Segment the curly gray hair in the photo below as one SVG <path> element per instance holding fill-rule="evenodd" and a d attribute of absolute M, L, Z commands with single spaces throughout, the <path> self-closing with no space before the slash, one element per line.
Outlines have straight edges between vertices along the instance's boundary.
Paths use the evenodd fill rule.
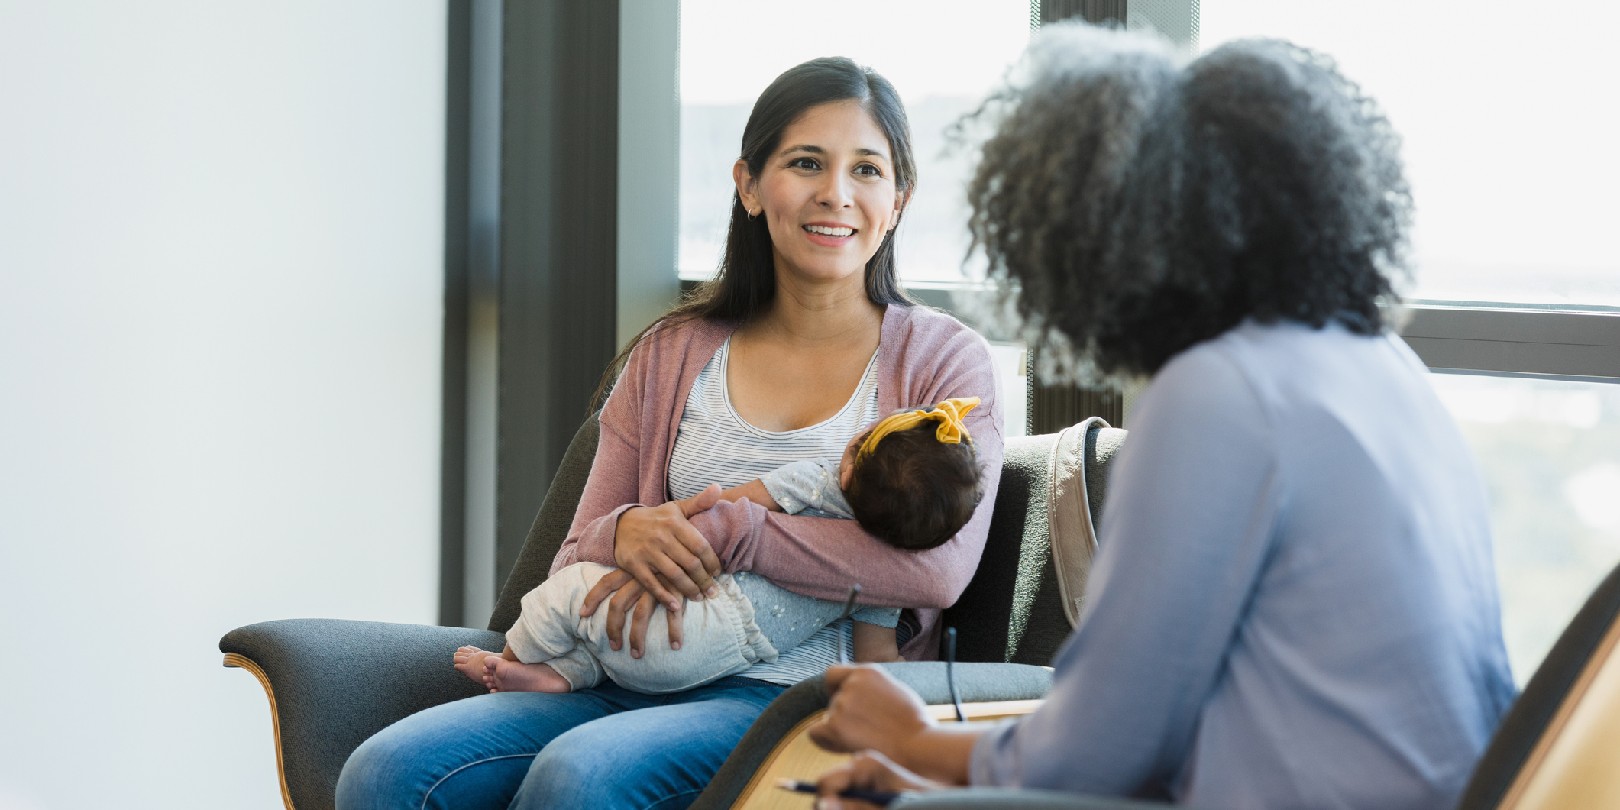
<path fill-rule="evenodd" d="M 1006 84 L 962 124 L 992 129 L 968 192 L 972 245 L 985 253 L 992 278 L 1002 280 L 1031 343 L 1058 348 L 1067 368 L 1085 376 L 1151 374 L 1177 353 L 1251 318 L 1264 322 L 1290 320 L 1317 326 L 1337 321 L 1356 333 L 1375 334 L 1388 325 L 1381 304 L 1396 303 L 1395 277 L 1404 273 L 1412 205 L 1399 154 L 1400 140 L 1375 104 L 1320 54 L 1275 39 L 1232 42 L 1189 62 L 1154 36 L 1061 23 L 1041 31 Z"/>

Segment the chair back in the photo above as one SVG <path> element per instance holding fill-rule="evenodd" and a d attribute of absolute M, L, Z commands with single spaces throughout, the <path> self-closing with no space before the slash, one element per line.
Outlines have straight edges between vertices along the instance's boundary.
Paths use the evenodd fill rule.
<path fill-rule="evenodd" d="M 488 629 L 503 633 L 510 629 L 520 615 L 522 597 L 547 578 L 552 563 L 571 525 L 593 462 L 599 437 L 598 414 L 593 412 L 581 425 L 568 445 L 522 548 L 503 586 L 488 624 Z"/>
<path fill-rule="evenodd" d="M 1463 810 L 1620 807 L 1620 768 L 1615 767 L 1615 752 L 1620 750 L 1620 570 L 1618 566 L 1600 583 L 1551 649 L 1503 720 L 1472 775 L 1459 806 Z"/>
<path fill-rule="evenodd" d="M 957 657 L 961 661 L 1003 662 L 1048 665 L 1072 629 L 1072 615 L 1083 596 L 1084 580 L 1097 525 L 1101 520 L 1107 480 L 1112 461 L 1125 440 L 1126 432 L 1094 417 L 1058 433 L 1015 438 L 1007 443 L 998 493 L 986 547 L 977 572 L 958 602 L 944 612 L 945 626 L 958 628 Z"/>

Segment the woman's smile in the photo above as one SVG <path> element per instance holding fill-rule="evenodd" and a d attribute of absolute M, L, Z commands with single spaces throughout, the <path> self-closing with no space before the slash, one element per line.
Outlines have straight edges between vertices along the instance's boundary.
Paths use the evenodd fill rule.
<path fill-rule="evenodd" d="M 807 233 L 811 242 L 822 246 L 840 248 L 850 243 L 859 230 L 853 227 L 834 224 L 812 223 L 803 226 L 802 230 Z"/>

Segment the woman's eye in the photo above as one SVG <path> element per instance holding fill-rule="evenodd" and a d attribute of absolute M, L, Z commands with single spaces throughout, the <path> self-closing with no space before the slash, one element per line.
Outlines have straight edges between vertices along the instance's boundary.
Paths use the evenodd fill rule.
<path fill-rule="evenodd" d="M 819 168 L 819 164 L 814 158 L 806 157 L 799 157 L 791 160 L 788 165 L 789 168 L 798 169 L 813 170 Z"/>
<path fill-rule="evenodd" d="M 866 163 L 856 167 L 855 172 L 859 175 L 869 177 L 882 177 L 883 173 L 880 168 L 872 164 Z"/>

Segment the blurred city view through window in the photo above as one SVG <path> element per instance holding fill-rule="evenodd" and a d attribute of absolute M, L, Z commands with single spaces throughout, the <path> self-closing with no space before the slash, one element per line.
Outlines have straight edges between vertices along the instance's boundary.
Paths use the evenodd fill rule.
<path fill-rule="evenodd" d="M 1615 30 L 1620 29 L 1620 5 L 1593 0 L 1560 4 L 1545 25 L 1527 25 L 1525 6 L 1504 0 L 1446 3 L 1369 0 L 1353 3 L 1303 3 L 1296 0 L 1204 0 L 1200 6 L 1199 47 L 1206 50 L 1234 38 L 1277 35 L 1328 54 L 1383 107 L 1400 136 L 1417 209 L 1413 246 L 1417 275 L 1412 298 L 1545 305 L 1620 305 L 1620 256 L 1608 238 L 1615 209 L 1611 190 L 1620 184 L 1620 107 L 1598 99 L 1612 97 L 1613 61 L 1607 54 Z"/>
<path fill-rule="evenodd" d="M 1483 466 L 1491 503 L 1497 565 L 1504 606 L 1504 628 L 1516 678 L 1523 684 L 1597 583 L 1620 561 L 1620 384 L 1445 374 L 1435 374 L 1431 377 Z"/>

